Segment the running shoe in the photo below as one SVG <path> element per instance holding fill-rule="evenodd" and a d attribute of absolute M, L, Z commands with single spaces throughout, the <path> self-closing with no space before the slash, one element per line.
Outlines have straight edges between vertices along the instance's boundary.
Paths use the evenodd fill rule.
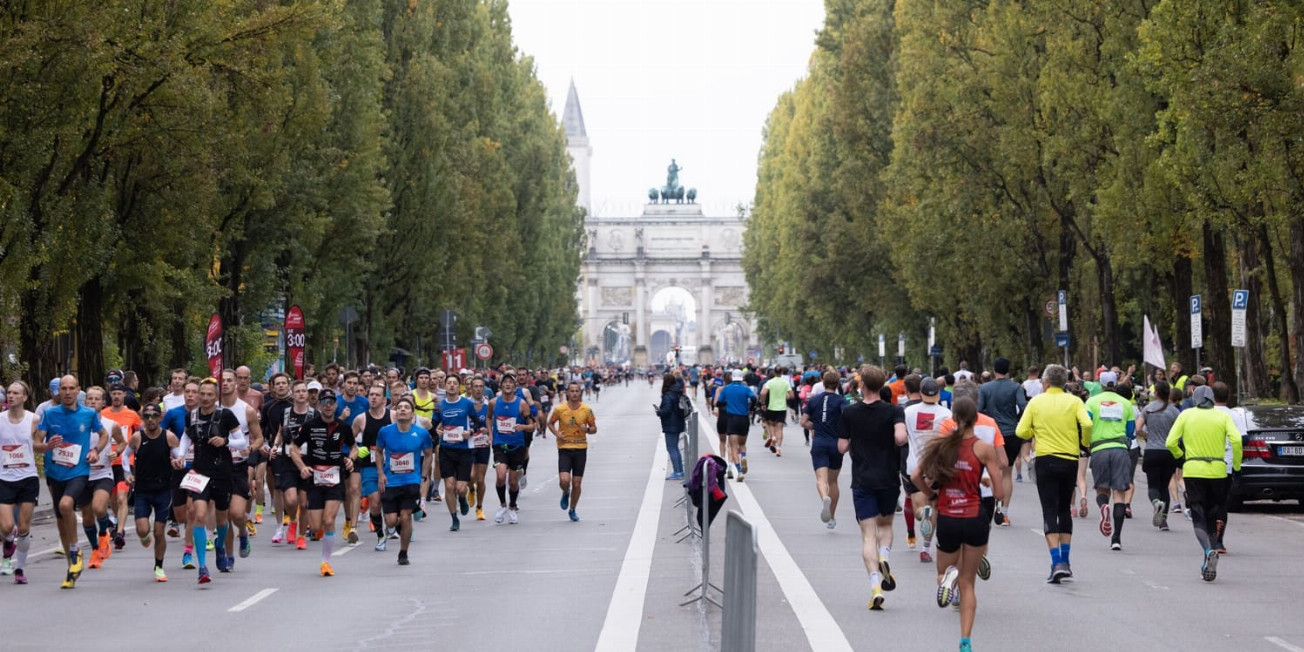
<path fill-rule="evenodd" d="M 822 506 L 820 514 L 820 518 L 822 522 L 827 523 L 833 518 L 831 512 L 831 496 L 825 496 L 822 500 Z"/>
<path fill-rule="evenodd" d="M 263 517 L 261 509 L 261 505 L 256 512 L 254 517 L 253 522 L 257 524 L 263 524 Z"/>
<path fill-rule="evenodd" d="M 374 550 L 378 552 L 382 552 L 386 550 L 387 546 L 387 539 L 381 536 L 378 540 L 374 548 Z"/>
<path fill-rule="evenodd" d="M 573 522 L 577 522 L 580 521 L 580 517 L 579 517 L 574 509 L 570 509 L 568 512 L 569 519 Z"/>
<path fill-rule="evenodd" d="M 211 576 L 207 567 L 202 565 L 198 570 L 198 584 L 206 584 L 211 582 Z"/>
<path fill-rule="evenodd" d="M 224 546 L 216 549 L 216 565 L 220 573 L 230 572 L 231 568 L 228 562 L 228 558 L 225 552 Z"/>
<path fill-rule="evenodd" d="M 81 550 L 77 550 L 72 554 L 74 555 L 68 569 L 69 572 L 72 576 L 74 581 L 79 577 L 84 568 L 83 561 L 84 563 L 83 553 Z"/>
<path fill-rule="evenodd" d="M 503 523 L 508 514 L 509 510 L 506 506 L 502 506 L 496 513 L 494 520 L 495 523 L 499 524 Z"/>
<path fill-rule="evenodd" d="M 350 545 L 357 544 L 358 542 L 358 536 L 356 528 L 350 525 L 346 529 L 345 538 Z"/>
<path fill-rule="evenodd" d="M 1215 580 L 1217 575 L 1217 566 L 1219 555 L 1216 550 L 1210 549 L 1205 554 L 1201 569 L 1201 576 L 1204 581 L 1211 582 Z"/>
<path fill-rule="evenodd" d="M 950 606 L 954 609 L 958 610 L 960 605 L 960 592 L 957 586 L 952 592 Z"/>
<path fill-rule="evenodd" d="M 167 582 L 167 577 L 162 567 L 156 567 L 154 570 L 154 581 L 157 583 L 162 583 Z"/>
<path fill-rule="evenodd" d="M 16 541 L 5 540 L 2 547 L 3 549 L 2 556 L 7 559 L 13 557 L 16 551 Z"/>
<path fill-rule="evenodd" d="M 1058 584 L 1064 579 L 1070 578 L 1072 575 L 1068 565 L 1060 562 L 1052 567 L 1050 575 L 1047 580 L 1047 583 Z"/>
<path fill-rule="evenodd" d="M 179 538 L 180 536 L 179 524 L 174 521 L 169 521 L 168 528 L 166 533 L 169 538 Z"/>
<path fill-rule="evenodd" d="M 1080 504 L 1078 512 L 1078 518 L 1086 518 L 1089 512 L 1088 507 L 1088 500 L 1083 496 L 1080 500 Z"/>
<path fill-rule="evenodd" d="M 97 547 L 92 550 L 91 558 L 87 564 L 87 568 L 92 569 L 97 569 L 101 568 L 103 559 L 99 547 Z"/>
<path fill-rule="evenodd" d="M 320 567 L 320 575 L 323 577 L 330 577 L 334 576 L 334 572 L 332 566 L 327 562 L 321 562 Z"/>
<path fill-rule="evenodd" d="M 1132 509 L 1130 503 L 1125 503 L 1125 518 L 1129 519 L 1133 518 L 1133 514 Z"/>
<path fill-rule="evenodd" d="M 460 514 L 464 516 L 468 515 L 470 508 L 469 502 L 466 496 L 458 496 L 458 502 Z"/>
<path fill-rule="evenodd" d="M 476 513 L 476 521 L 482 521 L 486 520 L 484 511 L 482 507 L 476 507 L 475 511 Z"/>
<path fill-rule="evenodd" d="M 70 571 L 66 576 L 64 581 L 61 584 L 61 589 L 74 589 L 75 587 L 76 579 Z"/>
<path fill-rule="evenodd" d="M 925 505 L 920 511 L 916 519 L 920 534 L 926 541 L 931 540 L 934 533 L 934 527 L 932 522 L 933 508 L 931 505 Z"/>
<path fill-rule="evenodd" d="M 519 488 L 524 489 L 528 486 L 527 478 L 527 474 L 525 470 L 522 470 L 519 476 Z M 435 499 L 437 503 L 439 499 L 436 495 Z"/>
<path fill-rule="evenodd" d="M 993 521 L 995 525 L 999 526 L 1003 526 L 1005 521 L 1003 511 L 1001 510 L 1001 506 L 997 504 L 993 514 Z"/>
<path fill-rule="evenodd" d="M 961 641 L 959 645 L 959 652 L 974 652 L 970 641 Z"/>
<path fill-rule="evenodd" d="M 252 551 L 252 545 L 250 540 L 246 537 L 240 543 L 239 557 L 244 558 L 248 558 Z"/>
<path fill-rule="evenodd" d="M 101 561 L 107 560 L 111 555 L 111 537 L 106 533 L 98 537 L 98 544 L 97 549 L 100 554 Z"/>
<path fill-rule="evenodd" d="M 460 522 L 457 515 L 453 514 L 452 517 L 452 521 L 448 531 L 454 532 L 458 532 L 460 529 Z"/>
<path fill-rule="evenodd" d="M 896 587 L 896 581 L 891 571 L 890 566 L 887 560 L 880 558 L 879 563 L 880 573 L 882 574 L 882 578 L 881 586 L 884 591 L 893 591 Z"/>
<path fill-rule="evenodd" d="M 280 525 L 275 532 L 271 540 L 271 543 L 278 544 L 285 540 L 287 529 L 285 525 Z"/>
<path fill-rule="evenodd" d="M 1112 517 L 1112 512 L 1109 503 L 1100 506 L 1101 519 L 1099 525 L 1099 530 L 1104 537 L 1111 537 L 1113 532 Z"/>
<path fill-rule="evenodd" d="M 475 482 L 469 484 L 468 489 L 467 500 L 472 503 L 477 502 L 477 490 Z"/>
<path fill-rule="evenodd" d="M 404 551 L 400 551 L 397 561 L 398 565 L 406 566 L 411 564 L 410 563 L 407 553 Z"/>
<path fill-rule="evenodd" d="M 916 541 L 917 543 L 916 537 L 912 535 L 908 535 L 907 541 L 909 550 L 916 550 Z"/>
<path fill-rule="evenodd" d="M 298 524 L 296 522 L 292 522 L 288 524 L 287 533 L 287 541 L 294 541 L 298 538 L 297 535 Z"/>
<path fill-rule="evenodd" d="M 113 544 L 114 550 L 122 550 L 125 546 L 125 537 L 120 531 L 113 536 Z"/>
<path fill-rule="evenodd" d="M 1023 481 L 1023 477 L 1022 473 L 1018 473 L 1017 475 L 1016 473 L 1016 483 L 1022 483 Z"/>
<path fill-rule="evenodd" d="M 400 540 L 400 535 L 398 531 L 397 527 L 388 529 L 388 538 L 391 540 Z"/>
<path fill-rule="evenodd" d="M 560 499 L 559 503 L 560 509 L 564 510 L 568 510 L 569 502 L 569 492 L 563 492 Z"/>
<path fill-rule="evenodd" d="M 930 553 L 926 550 L 920 552 L 920 563 L 932 563 L 934 560 Z"/>
<path fill-rule="evenodd" d="M 518 523 L 518 511 L 514 509 L 508 511 L 508 524 L 514 525 Z"/>
<path fill-rule="evenodd" d="M 3 560 L 0 560 L 0 576 L 6 576 L 14 574 L 14 569 L 12 560 L 8 558 L 4 558 Z"/>
<path fill-rule="evenodd" d="M 437 502 L 435 503 L 442 502 L 442 500 L 441 496 L 439 493 L 435 493 L 430 499 L 430 502 Z"/>
<path fill-rule="evenodd" d="M 980 560 L 977 571 L 977 575 L 981 580 L 985 581 L 989 579 L 991 575 L 991 570 L 992 570 L 990 562 L 986 556 L 984 555 Z"/>
<path fill-rule="evenodd" d="M 1182 513 L 1183 511 L 1182 503 L 1180 501 L 1176 502 L 1173 502 L 1170 509 L 1170 512 L 1178 513 Z"/>
<path fill-rule="evenodd" d="M 257 537 L 257 529 L 255 523 L 251 519 L 246 522 L 246 530 L 249 537 Z"/>
<path fill-rule="evenodd" d="M 836 519 L 830 519 L 826 525 L 827 530 L 832 530 L 836 528 Z"/>
<path fill-rule="evenodd" d="M 1218 552 L 1220 556 L 1228 554 L 1225 546 L 1222 542 L 1218 542 L 1214 548 Z"/>
<path fill-rule="evenodd" d="M 307 546 L 307 542 L 305 537 L 301 536 L 296 539 L 296 550 L 306 550 Z"/>
<path fill-rule="evenodd" d="M 1166 516 L 1159 525 L 1159 531 L 1164 532 L 1170 531 Z"/>
<path fill-rule="evenodd" d="M 726 478 L 729 479 L 733 479 L 734 477 L 734 472 L 732 467 L 727 467 L 727 471 Z"/>
<path fill-rule="evenodd" d="M 871 600 L 868 606 L 869 610 L 874 611 L 882 611 L 885 600 L 885 597 L 881 588 L 873 588 Z"/>
<path fill-rule="evenodd" d="M 196 567 L 194 562 L 193 555 L 190 551 L 183 553 L 182 562 L 183 569 L 195 569 Z"/>
<path fill-rule="evenodd" d="M 209 538 L 206 543 L 206 551 L 212 551 L 215 549 L 215 545 L 213 539 Z"/>
<path fill-rule="evenodd" d="M 28 583 L 28 581 L 22 569 L 16 569 L 14 576 L 14 583 L 17 584 L 24 585 Z"/>
<path fill-rule="evenodd" d="M 148 531 L 143 537 L 140 537 L 140 541 L 143 548 L 149 548 L 151 544 L 152 536 Z"/>
<path fill-rule="evenodd" d="M 740 462 L 741 473 L 744 474 L 748 473 L 748 461 L 746 457 L 743 457 Z"/>
<path fill-rule="evenodd" d="M 1115 540 L 1111 542 L 1110 549 L 1113 551 L 1122 551 L 1122 546 L 1120 541 Z"/>
<path fill-rule="evenodd" d="M 1161 499 L 1157 498 L 1151 501 L 1154 508 L 1154 514 L 1152 518 L 1152 525 L 1157 528 L 1158 528 L 1165 519 L 1166 514 L 1165 513 L 1163 502 Z"/>

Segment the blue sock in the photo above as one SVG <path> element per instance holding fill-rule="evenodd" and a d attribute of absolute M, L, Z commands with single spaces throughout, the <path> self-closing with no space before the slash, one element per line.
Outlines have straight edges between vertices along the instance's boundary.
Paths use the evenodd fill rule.
<path fill-rule="evenodd" d="M 248 537 L 247 532 L 242 531 L 239 537 L 240 543 L 242 547 L 248 546 Z"/>
<path fill-rule="evenodd" d="M 98 519 L 99 535 L 102 536 L 109 534 L 113 527 L 112 522 L 107 515 Z"/>
<path fill-rule="evenodd" d="M 1062 561 L 1062 555 L 1060 547 L 1053 547 L 1049 549 L 1052 566 L 1060 564 Z"/>
<path fill-rule="evenodd" d="M 194 545 L 199 567 L 206 567 L 206 562 L 207 542 L 208 538 L 206 528 L 196 526 L 192 528 Z"/>
<path fill-rule="evenodd" d="M 1070 554 L 1070 543 L 1061 543 L 1059 547 L 1060 556 L 1064 564 L 1070 564 L 1069 558 Z"/>
<path fill-rule="evenodd" d="M 225 550 L 229 525 L 218 525 L 216 529 L 215 549 L 221 551 L 226 554 Z"/>

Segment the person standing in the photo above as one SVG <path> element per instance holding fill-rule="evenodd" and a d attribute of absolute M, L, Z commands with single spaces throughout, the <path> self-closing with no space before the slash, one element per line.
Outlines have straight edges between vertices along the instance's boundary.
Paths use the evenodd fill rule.
<path fill-rule="evenodd" d="M 845 456 L 838 448 L 838 429 L 842 413 L 848 402 L 838 393 L 839 377 L 836 371 L 826 371 L 821 381 L 825 391 L 811 399 L 802 415 L 802 427 L 813 431 L 811 454 L 816 480 L 816 486 L 821 502 L 820 520 L 831 530 L 836 527 L 836 510 L 840 495 L 838 478 Z"/>
<path fill-rule="evenodd" d="M 903 411 L 880 399 L 887 375 L 878 366 L 867 365 L 861 369 L 861 379 L 864 385 L 864 401 L 845 408 L 838 423 L 838 453 L 851 453 L 853 503 L 861 532 L 863 561 L 870 577 L 871 591 L 870 610 L 882 610 L 885 599 L 883 592 L 894 590 L 897 585 L 889 567 L 893 520 L 900 492 L 900 456 L 896 448 L 908 441 Z"/>
<path fill-rule="evenodd" d="M 1213 388 L 1198 385 L 1193 391 L 1192 398 L 1196 408 L 1181 411 L 1170 430 L 1166 446 L 1175 459 L 1182 460 L 1186 489 L 1187 505 L 1191 512 L 1195 535 L 1203 553 L 1201 576 L 1204 581 L 1211 582 L 1216 579 L 1219 554 L 1216 548 L 1217 514 L 1225 499 L 1228 464 L 1225 457 L 1226 448 L 1231 448 L 1232 456 L 1230 466 L 1233 473 L 1240 473 L 1243 456 L 1241 436 L 1229 414 L 1215 409 L 1215 394 Z"/>
<path fill-rule="evenodd" d="M 671 473 L 665 478 L 669 481 L 684 479 L 683 461 L 679 447 L 679 440 L 686 427 L 685 416 L 680 409 L 680 402 L 684 395 L 681 382 L 672 374 L 668 373 L 663 376 L 661 401 L 655 412 L 659 417 L 667 451 L 671 465 Z M 698 383 L 693 383 L 694 392 Z"/>
<path fill-rule="evenodd" d="M 580 521 L 576 508 L 582 489 L 582 480 L 587 458 L 587 436 L 597 433 L 596 420 L 592 409 L 581 401 L 582 391 L 579 384 L 572 382 L 566 388 L 567 401 L 552 412 L 548 424 L 558 446 L 558 464 L 559 484 L 562 492 L 560 508 L 568 511 L 568 516 L 572 522 Z"/>

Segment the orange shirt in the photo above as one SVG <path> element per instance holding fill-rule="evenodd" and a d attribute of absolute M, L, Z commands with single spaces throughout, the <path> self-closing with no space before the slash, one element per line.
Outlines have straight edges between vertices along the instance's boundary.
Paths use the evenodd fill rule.
<path fill-rule="evenodd" d="M 114 411 L 113 407 L 106 407 L 101 410 L 101 416 L 118 424 L 122 428 L 124 440 L 129 441 L 133 433 L 140 430 L 143 424 L 139 415 L 134 411 L 125 407 L 118 411 Z M 119 454 L 112 462 L 112 466 L 121 466 L 121 454 L 126 445 L 119 446 L 115 445 L 115 449 Z"/>
<path fill-rule="evenodd" d="M 979 413 L 974 428 L 976 437 L 996 447 L 1003 447 L 1005 441 L 995 421 L 986 414 Z M 941 423 L 938 436 L 948 436 L 956 430 L 956 424 L 954 418 L 948 417 Z"/>
<path fill-rule="evenodd" d="M 905 405 L 907 395 L 903 378 L 898 380 L 888 385 L 891 395 L 891 403 L 894 405 Z"/>

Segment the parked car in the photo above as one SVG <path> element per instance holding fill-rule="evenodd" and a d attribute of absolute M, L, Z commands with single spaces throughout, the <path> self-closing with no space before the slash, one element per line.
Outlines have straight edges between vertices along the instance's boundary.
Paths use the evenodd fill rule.
<path fill-rule="evenodd" d="M 1232 487 L 1230 506 L 1233 510 L 1239 508 L 1248 500 L 1300 500 L 1304 505 L 1304 406 L 1246 406 L 1232 409 L 1233 418 L 1241 432 L 1244 452 L 1241 477 Z"/>

